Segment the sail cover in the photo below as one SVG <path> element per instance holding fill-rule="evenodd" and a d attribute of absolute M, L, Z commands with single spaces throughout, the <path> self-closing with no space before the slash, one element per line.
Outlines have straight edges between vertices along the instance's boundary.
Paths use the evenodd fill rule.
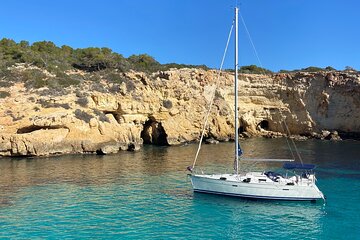
<path fill-rule="evenodd" d="M 284 169 L 294 169 L 311 170 L 313 169 L 317 166 L 313 164 L 309 164 L 293 163 L 285 163 L 283 166 Z"/>

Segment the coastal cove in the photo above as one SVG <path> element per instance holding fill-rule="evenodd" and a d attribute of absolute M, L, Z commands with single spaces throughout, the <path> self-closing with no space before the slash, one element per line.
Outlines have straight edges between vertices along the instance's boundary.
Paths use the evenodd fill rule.
<path fill-rule="evenodd" d="M 317 183 L 327 197 L 325 206 L 321 203 L 295 202 L 258 201 L 193 193 L 185 168 L 192 163 L 197 148 L 196 143 L 172 147 L 161 147 L 146 145 L 138 152 L 121 152 L 104 156 L 94 155 L 67 155 L 50 157 L 18 158 L 0 158 L 0 227 L 0 238 L 122 238 L 131 239 L 148 238 L 152 239 L 165 238 L 175 239 L 179 238 L 196 239 L 202 238 L 213 239 L 221 238 L 232 239 L 263 239 L 270 236 L 277 239 L 357 239 L 360 235 L 359 226 L 360 197 L 357 191 L 360 187 L 360 142 L 351 140 L 339 141 L 309 140 L 296 142 L 300 152 L 305 162 L 316 164 Z M 265 156 L 288 157 L 289 153 L 284 138 L 272 139 L 253 138 L 240 141 L 244 152 L 244 157 L 260 158 Z M 208 170 L 230 167 L 232 160 L 232 143 L 221 143 L 214 145 L 204 145 L 200 154 L 198 167 Z M 266 163 L 266 167 L 277 169 L 282 166 L 275 163 Z M 262 169 L 261 163 L 257 168 Z"/>
<path fill-rule="evenodd" d="M 3 2 L 0 18 L 0 159 L 0 239 L 153 239 L 336 240 L 360 239 L 360 63 L 358 58 L 360 35 L 357 31 L 360 2 L 290 1 L 122 1 L 106 0 L 97 5 L 87 1 L 15 1 Z"/>

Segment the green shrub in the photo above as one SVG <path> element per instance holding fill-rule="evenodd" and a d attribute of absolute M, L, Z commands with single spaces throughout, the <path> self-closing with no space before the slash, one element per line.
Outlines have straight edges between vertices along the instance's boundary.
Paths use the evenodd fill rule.
<path fill-rule="evenodd" d="M 325 67 L 327 68 L 323 68 L 311 66 L 309 67 L 300 69 L 299 71 L 299 69 L 289 70 L 280 70 L 279 73 L 286 73 L 303 72 L 312 72 L 329 71 L 336 71 L 336 69 L 330 66 Z"/>
<path fill-rule="evenodd" d="M 77 98 L 85 98 L 89 96 L 90 94 L 88 92 L 84 91 L 81 91 L 78 87 L 75 91 L 75 94 Z"/>
<path fill-rule="evenodd" d="M 82 82 L 78 79 L 74 78 L 72 78 L 68 76 L 69 77 L 64 78 L 60 78 L 58 77 L 54 79 L 55 82 L 59 84 L 59 86 L 63 87 L 67 88 L 65 87 L 76 86 L 78 85 Z"/>
<path fill-rule="evenodd" d="M 0 91 L 0 98 L 6 98 L 10 96 L 10 93 L 9 93 L 5 91 Z"/>
<path fill-rule="evenodd" d="M 93 82 L 100 82 L 102 78 L 101 74 L 97 73 L 93 73 L 91 74 L 89 76 L 89 73 L 86 77 L 86 79 L 87 79 Z"/>
<path fill-rule="evenodd" d="M 181 64 L 173 63 L 169 63 L 167 64 L 163 64 L 163 66 L 164 70 L 168 70 L 172 68 L 180 69 L 185 68 L 199 68 L 205 70 L 209 70 L 209 68 L 205 65 L 195 65 Z"/>
<path fill-rule="evenodd" d="M 336 71 L 336 69 L 330 66 L 328 66 L 324 69 L 327 71 Z"/>
<path fill-rule="evenodd" d="M 13 85 L 18 80 L 18 76 L 14 73 L 8 69 L 7 68 L 6 66 L 2 66 L 1 68 L 0 66 L 0 79 L 2 83 L 3 81 L 2 86 L 4 87 L 8 87 Z M 0 61 L 1 63 L 1 59 L 0 57 Z"/>
<path fill-rule="evenodd" d="M 103 78 L 110 82 L 115 83 L 120 83 L 124 82 L 124 76 L 123 76 L 120 74 L 113 71 L 110 71 L 105 73 Z"/>
<path fill-rule="evenodd" d="M 126 90 L 130 92 L 135 90 L 135 83 L 130 79 L 126 77 L 122 74 L 117 72 L 105 70 L 96 74 L 95 74 L 93 78 L 97 78 L 98 79 L 97 82 L 101 81 L 100 80 L 100 79 L 104 79 L 108 81 L 108 82 L 115 83 L 109 90 L 111 92 L 115 93 L 119 91 L 120 84 L 125 83 L 126 85 Z M 104 92 L 104 90 L 101 90 L 97 87 L 95 87 L 97 91 L 102 92 Z M 102 89 L 103 88 L 105 87 L 101 85 Z"/>
<path fill-rule="evenodd" d="M 93 117 L 93 116 L 84 111 L 80 110 L 81 109 L 76 109 L 74 112 L 76 118 L 80 119 L 81 120 L 87 122 L 85 123 L 89 123 L 90 121 Z"/>
<path fill-rule="evenodd" d="M 93 83 L 92 85 L 91 83 L 90 90 L 92 91 L 96 91 L 102 93 L 106 93 L 108 92 L 106 86 L 102 85 L 104 84 L 98 83 Z"/>
<path fill-rule="evenodd" d="M 97 116 L 98 116 L 99 121 L 103 122 L 107 122 L 111 123 L 110 122 L 109 118 L 105 115 L 105 113 L 96 109 L 93 109 L 94 114 Z"/>
<path fill-rule="evenodd" d="M 239 70 L 240 73 L 253 74 L 272 74 L 272 71 L 269 70 L 264 68 L 259 67 L 255 65 L 250 65 L 248 66 L 242 66 Z"/>
<path fill-rule="evenodd" d="M 37 100 L 38 105 L 39 104 L 44 108 L 61 108 L 59 107 L 66 109 L 70 109 L 70 105 L 67 103 L 58 103 L 48 100 L 42 99 L 38 99 L 40 100 Z"/>
<path fill-rule="evenodd" d="M 324 71 L 324 69 L 317 67 L 312 66 L 305 68 L 301 69 L 301 71 L 308 72 L 317 72 Z"/>
<path fill-rule="evenodd" d="M 48 85 L 47 77 L 45 73 L 41 70 L 37 69 L 28 69 L 19 74 L 21 75 L 20 77 L 25 84 L 26 87 L 29 88 L 40 88 L 44 87 Z"/>
<path fill-rule="evenodd" d="M 76 101 L 77 104 L 83 107 L 87 107 L 89 102 L 87 98 L 85 97 L 80 97 L 82 98 L 78 98 Z"/>
<path fill-rule="evenodd" d="M 120 89 L 120 85 L 118 84 L 114 84 L 108 89 L 110 93 L 118 93 Z"/>
<path fill-rule="evenodd" d="M 36 90 L 36 93 L 41 96 L 62 96 L 68 94 L 70 91 L 68 89 L 57 87 L 49 87 L 51 88 L 47 88 L 40 90 Z"/>
<path fill-rule="evenodd" d="M 133 55 L 128 58 L 128 60 L 133 66 L 135 70 L 139 71 L 150 72 L 154 72 L 163 69 L 160 63 L 157 61 L 152 57 L 146 54 L 142 54 L 138 55 Z"/>
<path fill-rule="evenodd" d="M 70 105 L 68 103 L 64 103 L 60 104 L 58 103 L 57 105 L 65 109 L 70 109 Z"/>
<path fill-rule="evenodd" d="M 13 85 L 13 83 L 8 81 L 0 81 L 0 87 L 5 87 L 5 88 L 9 87 Z"/>
<path fill-rule="evenodd" d="M 91 48 L 78 49 L 74 50 L 72 55 L 73 57 L 72 67 L 83 70 L 89 72 L 93 72 L 102 70 L 110 68 L 115 69 L 115 68 L 125 70 L 129 70 L 125 68 L 129 65 L 127 62 L 120 54 L 113 53 L 111 49 L 107 48 L 95 48 L 89 47 Z"/>
<path fill-rule="evenodd" d="M 345 69 L 345 71 L 351 72 L 354 71 L 358 71 L 356 69 L 350 66 L 346 66 Z"/>

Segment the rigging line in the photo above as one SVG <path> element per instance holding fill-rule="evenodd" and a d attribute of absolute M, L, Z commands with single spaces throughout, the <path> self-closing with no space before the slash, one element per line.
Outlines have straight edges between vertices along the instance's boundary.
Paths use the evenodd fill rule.
<path fill-rule="evenodd" d="M 257 59 L 260 65 L 262 71 L 265 76 L 266 74 L 266 73 L 263 67 L 262 63 L 260 59 L 254 43 L 253 42 L 251 36 L 244 19 L 240 11 L 240 16 L 248 37 L 252 46 Z M 291 139 L 291 141 L 294 147 L 294 149 L 298 157 L 302 164 L 303 164 L 303 162 L 300 154 L 293 139 Z M 284 123 L 287 132 L 290 138 L 290 132 L 285 120 L 282 114 L 281 109 L 279 112 L 283 123 Z M 290 145 L 287 137 L 286 136 L 286 141 L 291 153 L 291 154 L 295 160 L 294 154 Z M 285 130 L 281 124 L 282 127 L 285 133 Z"/>
<path fill-rule="evenodd" d="M 303 162 L 300 154 L 293 139 L 291 137 L 290 139 L 294 147 L 296 153 L 302 165 L 303 165 Z M 286 121 L 283 121 L 286 128 L 288 132 L 290 132 L 286 123 Z"/>
<path fill-rule="evenodd" d="M 199 144 L 197 151 L 192 167 L 192 169 L 194 169 L 200 150 L 204 135 L 208 122 L 208 120 L 211 110 L 215 96 L 216 90 L 218 86 L 221 72 L 223 67 L 226 55 L 230 40 L 234 25 L 234 20 L 233 20 L 228 37 L 225 49 L 223 55 L 222 59 L 218 73 L 215 87 L 210 101 L 208 110 L 205 118 L 205 122 L 203 127 L 201 136 Z"/>
<path fill-rule="evenodd" d="M 302 160 L 298 152 L 295 144 L 291 138 L 290 137 L 290 132 L 286 123 L 284 115 L 283 116 L 282 111 L 283 110 L 279 109 L 280 119 L 280 125 L 283 131 L 286 135 L 285 139 L 288 147 L 292 156 L 294 160 L 296 159 L 292 148 L 289 142 L 289 139 L 292 140 L 293 146 L 294 144 L 294 149 L 297 154 L 297 157 L 298 155 L 300 160 L 302 163 Z M 285 124 L 285 129 L 284 127 Z"/>
<path fill-rule="evenodd" d="M 263 70 L 263 66 L 258 54 L 258 53 L 255 46 L 253 42 L 249 31 L 243 17 L 242 16 L 241 11 L 240 14 L 239 14 L 243 24 L 248 37 L 253 48 L 254 52 L 262 70 L 265 74 L 265 71 Z"/>
<path fill-rule="evenodd" d="M 295 143 L 293 139 L 291 138 L 290 137 L 291 134 L 289 129 L 286 123 L 286 121 L 281 109 L 281 107 L 279 111 L 280 115 L 280 124 L 283 131 L 284 132 L 287 134 L 287 138 L 286 136 L 285 139 L 287 143 L 289 149 L 294 159 L 296 159 L 294 155 L 293 150 L 289 142 L 289 138 L 291 140 L 293 147 L 294 145 L 294 150 L 296 153 L 298 157 L 298 158 L 303 165 L 303 162 L 300 153 L 299 153 Z M 280 83 L 280 87 L 282 90 L 282 86 Z M 285 129 L 284 127 L 285 125 Z"/>
<path fill-rule="evenodd" d="M 296 159 L 291 146 L 289 142 L 287 135 L 285 138 L 287 145 L 294 160 Z M 286 132 L 286 131 L 283 125 L 283 122 L 285 122 L 285 119 L 284 121 L 281 113 L 281 111 L 280 109 L 281 120 L 280 124 L 284 132 Z"/>
<path fill-rule="evenodd" d="M 279 109 L 280 119 L 280 125 L 282 130 L 286 135 L 285 139 L 289 150 L 290 150 L 290 152 L 294 160 L 296 160 L 293 150 L 289 142 L 290 135 L 290 131 L 287 131 L 284 127 L 285 123 L 286 125 L 285 118 L 284 116 L 283 116 L 281 108 Z M 281 85 L 280 86 L 281 88 Z"/>

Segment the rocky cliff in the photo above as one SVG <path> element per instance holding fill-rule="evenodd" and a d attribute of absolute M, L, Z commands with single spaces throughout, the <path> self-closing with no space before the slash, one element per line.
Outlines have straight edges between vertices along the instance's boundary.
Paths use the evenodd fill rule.
<path fill-rule="evenodd" d="M 9 87 L 0 87 L 0 91 L 10 93 L 0 100 L 0 156 L 26 156 L 75 153 L 94 153 L 103 154 L 112 153 L 122 150 L 135 150 L 140 148 L 142 144 L 175 145 L 198 140 L 203 126 L 204 118 L 212 95 L 215 90 L 214 103 L 210 114 L 206 137 L 222 141 L 234 139 L 234 104 L 233 73 L 221 73 L 219 87 L 215 89 L 217 75 L 216 71 L 185 68 L 147 74 L 139 72 L 115 73 L 125 80 L 116 84 L 107 80 L 105 76 L 100 76 L 96 82 L 80 71 L 65 73 L 83 75 L 84 80 L 79 87 L 71 86 L 60 93 L 55 93 L 46 88 L 29 89 L 22 83 L 17 83 Z M 341 134 L 360 134 L 360 74 L 356 72 L 333 72 L 262 75 L 240 75 L 239 90 L 239 119 L 241 136 L 259 135 L 270 136 L 280 136 L 287 132 L 286 127 L 293 134 L 316 137 L 326 137 L 324 130 L 337 131 Z"/>

